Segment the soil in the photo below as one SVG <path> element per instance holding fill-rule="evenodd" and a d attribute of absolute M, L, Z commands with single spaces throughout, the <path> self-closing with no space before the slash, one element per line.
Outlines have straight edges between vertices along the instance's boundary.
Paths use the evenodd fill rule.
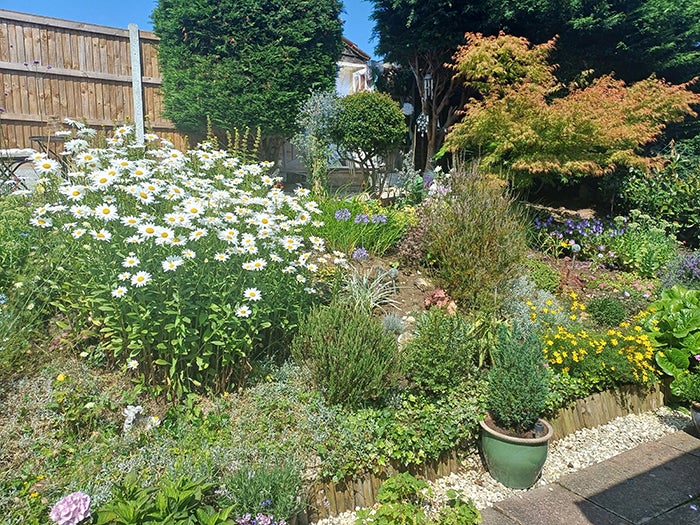
<path fill-rule="evenodd" d="M 517 433 L 499 426 L 493 421 L 491 415 L 487 415 L 484 422 L 488 427 L 495 431 L 508 436 L 517 438 L 528 439 L 533 439 L 537 437 L 535 433 L 534 429 L 524 432 Z"/>

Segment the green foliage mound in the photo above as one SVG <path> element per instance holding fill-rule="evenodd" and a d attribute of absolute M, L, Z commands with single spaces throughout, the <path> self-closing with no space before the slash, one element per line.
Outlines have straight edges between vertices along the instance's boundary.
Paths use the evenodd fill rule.
<path fill-rule="evenodd" d="M 627 310 L 621 300 L 613 297 L 600 297 L 591 299 L 586 306 L 586 310 L 593 320 L 598 324 L 605 327 L 612 327 L 617 326 L 624 321 L 627 316 Z"/>
<path fill-rule="evenodd" d="M 314 307 L 302 321 L 292 343 L 292 355 L 297 363 L 308 365 L 315 383 L 330 404 L 341 404 L 351 407 L 358 407 L 385 394 L 398 365 L 397 340 L 384 330 L 380 321 L 368 312 L 349 307 L 347 303 L 336 300 L 327 305 Z"/>
<path fill-rule="evenodd" d="M 410 340 L 405 349 L 405 367 L 407 378 L 421 390 L 433 393 L 440 393 L 455 387 L 475 372 L 478 362 L 478 349 L 473 327 L 459 315 L 449 315 L 441 308 L 433 308 L 417 319 L 414 338 Z"/>

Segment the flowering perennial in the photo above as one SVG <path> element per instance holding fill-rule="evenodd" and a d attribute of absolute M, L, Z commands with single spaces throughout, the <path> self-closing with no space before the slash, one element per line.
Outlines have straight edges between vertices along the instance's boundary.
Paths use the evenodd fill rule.
<path fill-rule="evenodd" d="M 50 512 L 50 519 L 55 523 L 59 525 L 76 525 L 90 517 L 90 496 L 82 492 L 78 491 L 67 495 L 60 499 L 52 508 Z"/>
<path fill-rule="evenodd" d="M 316 293 L 310 278 L 325 250 L 323 238 L 308 234 L 313 227 L 312 217 L 322 212 L 304 188 L 289 194 L 278 187 L 279 178 L 268 174 L 271 163 L 242 165 L 237 158 L 207 142 L 184 154 L 150 133 L 144 146 L 133 145 L 133 128 L 123 125 L 107 140 L 109 148 L 91 148 L 86 140 L 69 141 L 67 160 L 75 169 L 59 175 L 60 165 L 47 163 L 46 157 L 38 154 L 34 165 L 45 164 L 36 197 L 49 198 L 37 208 L 30 222 L 41 229 L 61 231 L 69 241 L 80 244 L 80 254 L 71 266 L 78 268 L 72 292 L 81 299 L 74 301 L 86 319 L 97 321 L 115 357 L 124 361 L 137 358 L 147 379 L 162 379 L 167 369 L 168 383 L 182 390 L 207 385 L 226 389 L 226 378 L 236 377 L 236 367 L 248 368 L 242 360 L 269 337 L 265 331 L 279 331 L 295 324 L 301 309 Z"/>

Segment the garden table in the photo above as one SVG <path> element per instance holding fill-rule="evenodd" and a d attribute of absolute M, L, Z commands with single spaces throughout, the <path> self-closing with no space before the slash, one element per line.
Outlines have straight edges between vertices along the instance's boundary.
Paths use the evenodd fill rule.
<path fill-rule="evenodd" d="M 0 149 L 0 194 L 9 193 L 17 189 L 27 189 L 27 187 L 22 179 L 16 173 L 20 166 L 28 161 L 28 157 L 37 152 L 32 149 L 26 149 L 14 148 L 12 149 Z"/>

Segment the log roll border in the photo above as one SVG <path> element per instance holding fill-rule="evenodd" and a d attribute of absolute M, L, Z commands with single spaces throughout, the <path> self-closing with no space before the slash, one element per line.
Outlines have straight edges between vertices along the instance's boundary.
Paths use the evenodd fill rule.
<path fill-rule="evenodd" d="M 591 428 L 605 424 L 617 417 L 644 412 L 657 409 L 664 405 L 665 399 L 669 396 L 667 385 L 658 383 L 651 387 L 623 386 L 615 390 L 594 394 L 578 401 L 570 408 L 561 409 L 550 422 L 554 428 L 554 440 L 559 439 L 580 429 Z M 301 525 L 362 507 L 370 507 L 377 502 L 377 493 L 383 481 L 399 471 L 392 468 L 388 468 L 378 474 L 369 474 L 357 479 L 315 484 L 308 491 L 309 507 L 306 513 L 292 521 Z M 460 465 L 456 451 L 451 451 L 438 460 L 407 469 L 413 474 L 430 481 L 446 476 L 459 470 Z"/>

